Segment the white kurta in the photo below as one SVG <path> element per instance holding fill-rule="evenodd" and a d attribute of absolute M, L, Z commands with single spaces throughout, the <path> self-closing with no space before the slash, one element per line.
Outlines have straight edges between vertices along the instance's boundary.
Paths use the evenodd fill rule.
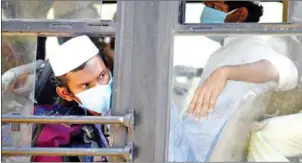
<path fill-rule="evenodd" d="M 302 132 L 301 128 L 302 124 L 302 113 L 299 113 L 290 115 L 271 118 L 266 120 L 266 124 L 261 130 L 253 132 L 251 138 L 249 149 L 248 162 L 289 162 L 288 157 L 293 157 L 302 156 Z"/>
<path fill-rule="evenodd" d="M 178 108 L 172 107 L 171 120 L 171 125 L 169 147 L 169 161 L 184 162 L 200 162 L 207 161 L 211 154 L 221 130 L 231 115 L 238 107 L 236 106 L 249 91 L 262 91 L 257 93 L 263 93 L 271 90 L 282 91 L 292 89 L 297 85 L 298 72 L 294 63 L 289 59 L 281 54 L 277 53 L 266 41 L 266 40 L 259 36 L 252 36 L 241 36 L 229 37 L 225 39 L 223 47 L 219 49 L 211 55 L 201 77 L 200 85 L 202 84 L 213 71 L 221 66 L 230 65 L 236 65 L 254 62 L 261 60 L 268 60 L 279 72 L 279 83 L 271 82 L 263 84 L 256 84 L 229 80 L 224 90 L 217 99 L 217 102 L 213 112 L 209 114 L 208 120 L 200 119 L 197 123 L 194 117 L 188 116 L 188 112 L 185 112 L 181 119 Z"/>

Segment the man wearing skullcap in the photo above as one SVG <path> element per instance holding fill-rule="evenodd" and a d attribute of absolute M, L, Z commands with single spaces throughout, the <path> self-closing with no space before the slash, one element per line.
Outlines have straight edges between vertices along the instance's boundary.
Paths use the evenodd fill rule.
<path fill-rule="evenodd" d="M 70 102 L 74 101 L 84 108 L 89 112 L 94 115 L 106 115 L 109 111 L 111 103 L 112 81 L 112 77 L 111 73 L 100 56 L 98 55 L 99 51 L 98 49 L 87 36 L 80 36 L 69 40 L 60 46 L 49 56 L 49 60 L 55 76 L 56 77 L 57 85 L 56 91 L 59 96 L 65 100 Z"/>
<path fill-rule="evenodd" d="M 63 105 L 75 109 L 79 109 L 85 111 L 85 115 L 102 116 L 109 115 L 110 113 L 112 92 L 112 76 L 111 72 L 107 67 L 101 55 L 99 50 L 89 37 L 84 35 L 73 38 L 70 39 L 59 46 L 49 54 L 49 61 L 55 76 L 56 90 L 57 93 L 64 101 Z M 95 125 L 98 130 L 100 138 L 103 144 L 102 147 L 109 147 L 109 144 L 102 130 L 103 126 L 99 125 Z M 102 156 L 99 160 L 105 160 Z M 98 157 L 94 157 L 94 159 L 98 159 Z"/>

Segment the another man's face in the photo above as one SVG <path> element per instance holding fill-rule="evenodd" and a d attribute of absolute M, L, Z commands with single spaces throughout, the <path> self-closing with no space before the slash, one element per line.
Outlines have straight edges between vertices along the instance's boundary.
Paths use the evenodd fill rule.
<path fill-rule="evenodd" d="M 67 89 L 58 87 L 57 90 L 58 94 L 63 98 L 68 101 L 72 101 L 76 98 L 74 95 L 83 91 L 87 90 L 96 86 L 97 85 L 105 85 L 109 83 L 110 79 L 110 75 L 108 70 L 100 56 L 97 55 L 91 59 L 87 62 L 85 67 L 81 70 L 73 72 L 70 72 L 65 75 L 65 79 L 66 78 L 68 83 L 68 87 L 71 92 L 67 92 Z"/>
<path fill-rule="evenodd" d="M 243 7 L 236 9 L 235 11 L 227 15 L 225 22 L 233 23 L 238 22 L 244 22 L 246 19 L 248 15 L 248 11 L 247 8 Z M 228 5 L 222 1 L 206 1 L 205 4 L 208 7 L 227 13 L 231 12 Z"/>

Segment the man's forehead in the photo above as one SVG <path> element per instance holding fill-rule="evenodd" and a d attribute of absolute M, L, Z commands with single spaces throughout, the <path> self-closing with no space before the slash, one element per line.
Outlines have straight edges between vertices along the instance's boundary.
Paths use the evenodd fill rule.
<path fill-rule="evenodd" d="M 78 85 L 79 84 L 83 84 L 91 82 L 91 81 L 95 80 L 95 76 L 96 77 L 102 72 L 106 70 L 106 66 L 105 65 L 100 57 L 94 57 L 88 61 L 83 69 L 73 72 L 71 72 L 67 73 L 66 77 L 67 77 L 70 83 Z"/>

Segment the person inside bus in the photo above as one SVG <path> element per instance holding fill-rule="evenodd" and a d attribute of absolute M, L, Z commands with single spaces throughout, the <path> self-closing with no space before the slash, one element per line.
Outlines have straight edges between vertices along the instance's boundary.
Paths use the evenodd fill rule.
<path fill-rule="evenodd" d="M 107 68 L 103 60 L 99 55 L 99 50 L 87 36 L 80 36 L 71 39 L 66 42 L 59 47 L 57 51 L 49 56 L 49 61 L 52 67 L 55 76 L 55 80 L 57 85 L 56 91 L 59 96 L 66 101 L 71 102 L 76 102 L 80 106 L 87 108 L 87 111 L 93 115 L 106 115 L 109 110 L 110 106 L 111 93 L 112 79 L 112 75 L 111 71 Z M 93 94 L 100 94 L 104 97 L 95 96 Z"/>
<path fill-rule="evenodd" d="M 276 52 L 261 36 L 242 35 L 240 36 L 232 36 L 224 38 L 222 47 L 214 52 L 210 57 L 204 69 L 201 77 L 200 84 L 196 90 L 194 95 L 187 109 L 182 116 L 179 111 L 173 104 L 171 113 L 170 126 L 169 156 L 168 160 L 172 162 L 199 162 L 208 161 L 215 146 L 220 133 L 226 123 L 236 109 L 240 101 L 247 93 L 260 91 L 261 94 L 270 91 L 285 91 L 296 87 L 298 80 L 298 71 L 296 65 L 284 54 Z M 209 19 L 217 20 L 220 15 L 213 12 L 210 17 L 204 16 Z M 227 4 L 226 2 L 208 2 L 207 6 L 211 4 L 217 6 Z"/>
<path fill-rule="evenodd" d="M 259 22 L 260 18 L 263 14 L 263 6 L 259 5 L 257 2 L 251 1 L 208 1 L 204 2 L 205 6 L 200 17 L 200 23 L 228 23 L 247 22 Z"/>
<path fill-rule="evenodd" d="M 54 82 L 56 86 L 56 91 L 58 95 L 63 101 L 59 104 L 53 106 L 52 110 L 57 110 L 62 115 L 103 116 L 110 115 L 112 88 L 112 72 L 106 65 L 105 61 L 100 54 L 101 52 L 94 43 L 88 36 L 81 36 L 75 37 L 68 40 L 57 47 L 49 54 L 48 59 L 54 74 Z M 97 135 L 90 139 L 96 143 L 91 143 L 91 149 L 96 147 L 92 144 L 97 144 L 99 148 L 105 148 L 109 147 L 109 142 L 104 133 L 104 125 L 94 125 L 93 127 L 89 126 L 87 131 L 93 134 L 84 134 L 84 137 L 78 136 L 74 139 L 71 136 L 69 146 L 76 148 L 80 147 L 88 148 L 83 146 L 82 140 L 83 138 L 85 143 L 88 135 Z M 103 162 L 108 159 L 104 157 L 68 157 L 68 162 L 75 161 L 94 162 L 99 161 Z M 34 157 L 33 161 L 39 162 L 44 161 L 53 161 L 54 158 L 43 156 L 44 157 L 37 156 L 39 157 Z M 39 146 L 44 146 L 46 141 L 40 134 L 38 141 Z M 65 130 L 64 133 L 50 133 L 60 137 L 64 137 Z M 62 143 L 62 140 L 56 140 Z M 62 113 L 64 109 L 66 112 Z M 59 146 L 65 145 L 64 143 Z"/>

